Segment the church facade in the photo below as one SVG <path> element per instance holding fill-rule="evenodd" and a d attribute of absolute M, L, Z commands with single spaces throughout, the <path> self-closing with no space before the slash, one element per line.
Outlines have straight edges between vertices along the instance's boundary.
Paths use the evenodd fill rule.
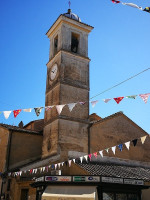
<path fill-rule="evenodd" d="M 50 41 L 50 47 L 49 60 L 47 64 L 47 75 L 45 101 L 45 106 L 61 105 L 62 112 L 58 113 L 58 111 L 55 107 L 46 111 L 43 119 L 31 122 L 25 126 L 20 125 L 16 127 L 4 124 L 0 124 L 0 135 L 3 139 L 0 144 L 1 153 L 0 156 L 0 170 L 1 174 L 0 183 L 0 199 L 15 200 L 41 200 L 58 199 L 56 200 L 75 199 L 124 200 L 148 200 L 150 195 L 148 189 L 150 185 L 150 156 L 148 153 L 150 149 L 150 144 L 149 135 L 141 128 L 121 112 L 116 113 L 103 119 L 95 114 L 89 115 L 89 64 L 90 60 L 88 56 L 88 36 L 94 27 L 81 22 L 80 18 L 69 9 L 67 13 L 61 14 L 51 27 L 46 34 Z M 130 151 L 124 147 L 123 152 L 116 148 L 116 154 L 110 149 L 107 151 L 103 151 L 103 157 L 96 153 L 94 158 L 92 154 L 116 145 L 139 138 L 147 136 L 144 146 L 139 140 L 136 146 L 130 145 Z M 62 105 L 79 102 L 71 112 L 68 107 Z M 91 159 L 87 158 L 86 155 L 91 155 Z"/>

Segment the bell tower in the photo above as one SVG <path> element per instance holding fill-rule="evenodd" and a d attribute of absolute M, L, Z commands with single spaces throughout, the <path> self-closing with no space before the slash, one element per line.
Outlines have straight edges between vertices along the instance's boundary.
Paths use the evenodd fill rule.
<path fill-rule="evenodd" d="M 50 40 L 50 46 L 49 61 L 47 64 L 47 76 L 46 89 L 45 106 L 60 105 L 65 105 L 61 113 L 59 115 L 55 106 L 51 109 L 45 112 L 44 123 L 45 123 L 43 137 L 42 158 L 51 157 L 57 157 L 57 161 L 63 161 L 68 159 L 71 152 L 81 152 L 88 153 L 88 146 L 89 104 L 89 64 L 90 60 L 88 57 L 88 34 L 92 31 L 93 27 L 81 22 L 80 18 L 75 14 L 72 13 L 70 8 L 68 12 L 59 16 L 58 18 L 51 27 L 46 34 Z M 77 102 L 86 102 L 84 105 L 80 105 L 80 103 L 77 103 L 71 112 L 66 104 L 73 103 Z"/>

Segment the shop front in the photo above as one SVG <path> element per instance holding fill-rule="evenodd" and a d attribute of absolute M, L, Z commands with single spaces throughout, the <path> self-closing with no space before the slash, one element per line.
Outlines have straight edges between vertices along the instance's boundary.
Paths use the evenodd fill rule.
<path fill-rule="evenodd" d="M 37 178 L 32 186 L 36 187 L 37 191 L 36 200 L 145 200 L 141 198 L 141 196 L 142 190 L 147 189 L 150 187 L 146 185 L 145 184 L 143 180 L 129 179 L 111 177 L 91 176 L 42 176 L 44 177 Z"/>

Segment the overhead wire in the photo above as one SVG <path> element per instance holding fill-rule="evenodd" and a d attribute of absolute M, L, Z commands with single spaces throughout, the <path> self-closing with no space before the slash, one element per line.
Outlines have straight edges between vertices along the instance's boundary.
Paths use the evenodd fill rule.
<path fill-rule="evenodd" d="M 143 73 L 149 70 L 150 68 L 148 68 L 132 76 L 127 79 L 126 79 L 123 81 L 105 90 L 99 93 L 94 96 L 93 96 L 89 99 L 92 99 L 98 96 L 99 96 L 104 93 L 122 84 L 130 80 Z"/>

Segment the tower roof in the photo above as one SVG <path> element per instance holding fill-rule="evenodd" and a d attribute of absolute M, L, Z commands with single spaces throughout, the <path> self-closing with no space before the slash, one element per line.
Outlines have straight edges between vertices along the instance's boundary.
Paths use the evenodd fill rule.
<path fill-rule="evenodd" d="M 81 20 L 78 15 L 77 15 L 73 13 L 72 13 L 71 9 L 68 9 L 68 12 L 63 14 L 63 15 L 67 17 L 75 20 L 79 22 L 81 22 Z"/>

